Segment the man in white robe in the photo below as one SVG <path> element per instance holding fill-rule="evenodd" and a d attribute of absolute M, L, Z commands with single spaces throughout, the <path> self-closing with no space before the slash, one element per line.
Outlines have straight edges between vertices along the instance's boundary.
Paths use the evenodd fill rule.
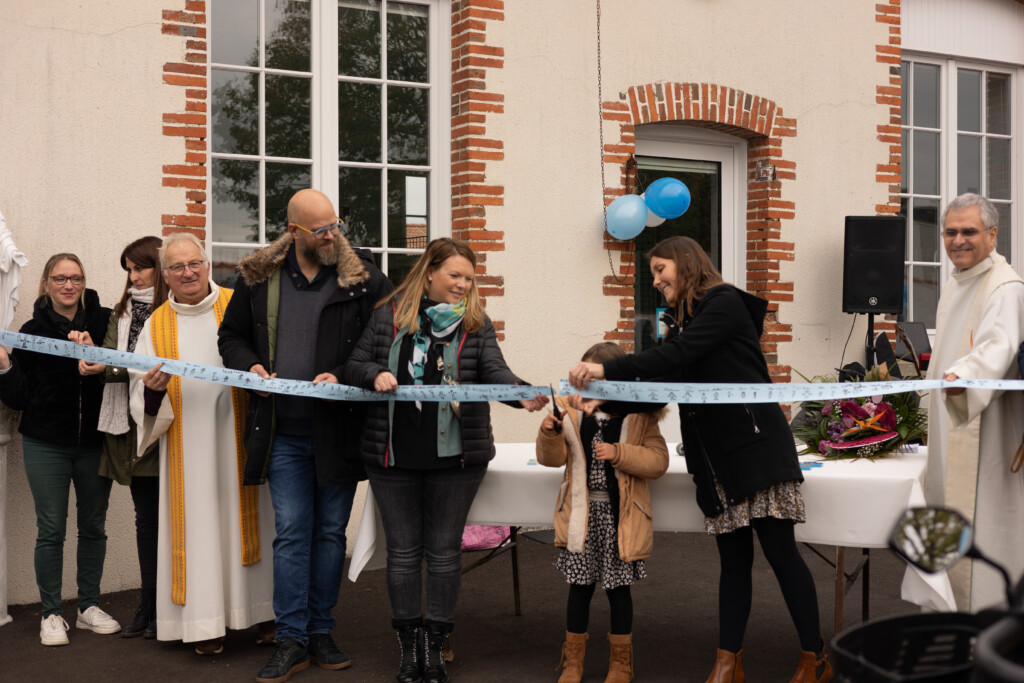
<path fill-rule="evenodd" d="M 220 653 L 226 628 L 239 629 L 262 623 L 265 639 L 273 640 L 272 569 L 273 514 L 266 488 L 241 486 L 244 452 L 239 441 L 245 413 L 244 393 L 226 386 L 162 373 L 159 365 L 145 373 L 132 371 L 130 409 L 138 427 L 139 453 L 158 438 L 160 443 L 160 488 L 157 593 L 157 638 L 195 643 L 198 654 Z M 223 367 L 217 345 L 217 328 L 231 294 L 209 280 L 210 264 L 199 241 L 189 234 L 168 235 L 160 251 L 162 274 L 169 287 L 169 301 L 155 311 L 139 335 L 136 351 L 141 353 Z"/>
<path fill-rule="evenodd" d="M 931 392 L 929 400 L 929 459 L 925 485 L 928 504 L 949 506 L 962 512 L 975 526 L 975 544 L 983 553 L 1005 566 L 1014 578 L 1024 573 L 1024 473 L 1013 471 L 1013 458 L 1024 434 L 1024 398 L 1020 392 L 954 388 Z M 998 215 L 989 201 L 975 194 L 964 194 L 951 201 L 943 217 L 943 243 L 956 272 L 943 288 L 938 308 L 937 329 L 928 378 L 960 379 L 1020 379 L 1016 357 L 1024 334 L 1024 282 L 995 250 Z M 949 571 L 958 610 L 975 611 L 1006 600 L 1002 577 L 982 562 L 964 559 Z"/>

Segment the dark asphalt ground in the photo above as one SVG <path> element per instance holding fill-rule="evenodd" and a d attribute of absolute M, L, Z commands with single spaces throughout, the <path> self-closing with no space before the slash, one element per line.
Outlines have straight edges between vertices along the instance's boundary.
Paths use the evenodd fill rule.
<path fill-rule="evenodd" d="M 554 565 L 557 549 L 525 539 L 521 543 L 522 616 L 514 616 L 510 562 L 507 554 L 465 575 L 453 637 L 455 657 L 448 670 L 453 681 L 555 681 L 564 628 L 566 587 Z M 219 682 L 252 681 L 273 650 L 255 646 L 253 632 L 229 632 L 223 655 L 201 658 L 182 643 L 103 636 L 74 628 L 75 604 L 65 602 L 64 615 L 71 625 L 69 647 L 43 647 L 39 642 L 39 603 L 9 608 L 14 621 L 0 628 L 0 682 L 23 682 L 202 681 Z M 717 630 L 717 559 L 713 539 L 704 535 L 657 532 L 653 557 L 647 564 L 648 578 L 634 586 L 634 637 L 636 681 L 704 682 L 713 663 Z M 398 662 L 397 643 L 392 631 L 383 570 L 364 572 L 357 584 L 344 580 L 336 613 L 338 624 L 333 633 L 340 647 L 354 659 L 352 668 L 330 672 L 313 666 L 291 678 L 299 683 L 393 681 Z M 796 668 L 799 648 L 795 632 L 770 569 L 758 549 L 754 579 L 754 603 L 744 649 L 745 670 L 751 683 L 788 682 Z M 898 599 L 904 565 L 890 551 L 876 550 L 871 553 L 871 618 L 916 611 L 916 607 Z M 593 601 L 585 681 L 603 682 L 607 667 L 608 606 L 599 590 Z M 834 572 L 823 560 L 804 549 L 804 556 L 815 577 L 825 639 L 833 637 Z M 104 595 L 101 606 L 124 624 L 130 621 L 137 603 L 135 591 Z M 860 622 L 860 583 L 845 598 L 845 627 Z M 861 551 L 847 551 L 848 570 Z M 834 548 L 818 547 L 827 557 L 834 557 Z M 467 564 L 480 554 L 466 553 Z"/>

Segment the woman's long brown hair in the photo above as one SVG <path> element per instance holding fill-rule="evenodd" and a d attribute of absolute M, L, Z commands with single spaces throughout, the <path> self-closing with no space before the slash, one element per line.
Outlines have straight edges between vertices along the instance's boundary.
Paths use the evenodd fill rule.
<path fill-rule="evenodd" d="M 130 260 L 137 265 L 143 268 L 155 268 L 156 280 L 154 284 L 154 292 L 152 310 L 160 306 L 167 298 L 167 286 L 161 274 L 158 253 L 162 242 L 161 238 L 153 236 L 146 236 L 134 241 L 125 247 L 120 256 L 120 265 L 125 271 L 129 271 L 126 260 Z M 128 306 L 130 295 L 129 291 L 132 286 L 131 274 L 130 271 L 120 300 L 114 309 L 115 317 L 120 318 Z"/>
<path fill-rule="evenodd" d="M 682 321 L 683 313 L 692 314 L 695 303 L 700 300 L 710 288 L 724 282 L 721 275 L 706 253 L 696 241 L 691 238 L 683 236 L 673 236 L 658 243 L 645 255 L 648 259 L 655 257 L 673 260 L 676 268 L 677 280 L 675 286 L 679 294 L 675 307 L 676 319 Z"/>
<path fill-rule="evenodd" d="M 444 237 L 433 240 L 428 244 L 426 250 L 403 281 L 390 296 L 382 300 L 377 306 L 383 305 L 392 300 L 396 301 L 395 324 L 400 329 L 407 329 L 410 334 L 419 330 L 419 307 L 421 298 L 427 294 L 429 287 L 427 277 L 428 272 L 441 266 L 444 261 L 453 256 L 463 256 L 476 268 L 476 255 L 466 242 Z M 479 297 L 475 276 L 466 295 L 467 308 L 462 323 L 466 332 L 473 332 L 480 328 L 485 318 L 484 309 Z"/>

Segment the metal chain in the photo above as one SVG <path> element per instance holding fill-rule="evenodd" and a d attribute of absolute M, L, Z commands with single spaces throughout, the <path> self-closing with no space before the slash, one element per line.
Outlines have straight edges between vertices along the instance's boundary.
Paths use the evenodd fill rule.
<path fill-rule="evenodd" d="M 601 53 L 601 0 L 596 0 L 597 70 L 598 112 L 600 151 L 599 159 L 601 172 L 601 197 L 603 225 L 607 230 L 607 204 L 605 200 L 606 190 L 605 164 L 604 157 L 603 114 L 603 103 Z M 623 280 L 615 271 L 611 250 L 606 247 L 610 271 L 616 282 L 621 284 Z"/>

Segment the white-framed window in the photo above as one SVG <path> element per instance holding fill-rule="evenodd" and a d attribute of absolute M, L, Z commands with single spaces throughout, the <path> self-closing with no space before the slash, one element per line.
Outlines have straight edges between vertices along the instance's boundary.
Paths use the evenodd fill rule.
<path fill-rule="evenodd" d="M 271 242 L 286 229 L 286 202 L 296 190 L 312 186 L 328 194 L 345 223 L 345 234 L 355 246 L 370 248 L 384 272 L 399 282 L 431 238 L 450 233 L 450 9 L 448 0 L 336 0 L 328 3 L 305 0 L 215 0 L 211 4 L 209 44 L 210 149 L 208 242 L 218 281 L 227 281 L 240 257 Z"/>
<path fill-rule="evenodd" d="M 952 273 L 940 236 L 942 212 L 951 199 L 965 192 L 973 192 L 991 199 L 999 214 L 997 250 L 1015 265 L 1021 263 L 1020 158 L 1020 106 L 1016 106 L 1023 68 L 959 59 L 905 54 L 901 67 L 903 104 L 901 115 L 903 162 L 901 185 L 901 213 L 907 217 L 907 241 L 904 319 L 924 323 L 933 330 L 941 285 Z"/>

